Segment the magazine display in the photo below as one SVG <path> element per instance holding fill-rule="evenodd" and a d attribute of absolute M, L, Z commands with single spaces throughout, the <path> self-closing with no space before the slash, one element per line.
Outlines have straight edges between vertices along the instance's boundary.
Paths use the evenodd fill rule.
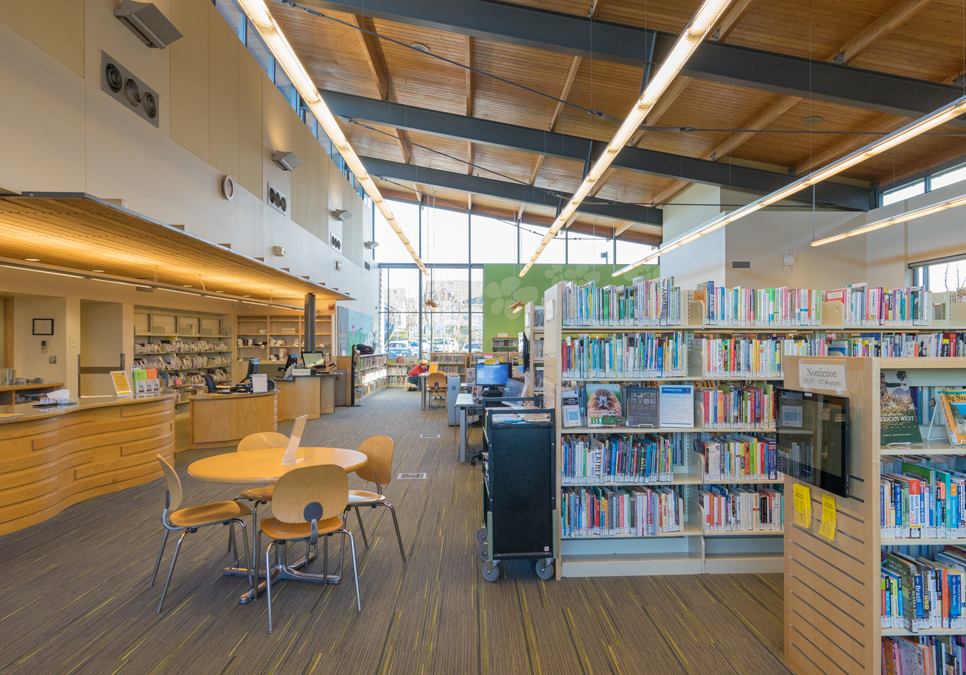
<path fill-rule="evenodd" d="M 966 443 L 966 389 L 939 389 L 937 394 L 951 444 L 958 445 Z"/>
<path fill-rule="evenodd" d="M 918 443 L 922 441 L 912 392 L 908 384 L 905 371 L 883 370 L 880 374 L 880 444 L 885 445 L 896 443 Z"/>

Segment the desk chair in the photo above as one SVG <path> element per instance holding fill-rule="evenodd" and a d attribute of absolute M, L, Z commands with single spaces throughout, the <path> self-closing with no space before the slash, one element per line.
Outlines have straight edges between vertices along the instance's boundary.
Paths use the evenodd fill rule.
<path fill-rule="evenodd" d="M 325 537 L 324 544 L 334 533 L 349 537 L 352 557 L 357 599 L 357 610 L 361 612 L 361 603 L 358 584 L 358 571 L 352 534 L 346 529 L 343 517 L 348 505 L 348 479 L 344 469 L 336 465 L 321 465 L 295 469 L 281 476 L 276 485 L 273 501 L 273 517 L 262 519 L 260 531 L 271 539 L 265 553 L 269 627 L 272 633 L 272 572 L 270 555 L 272 547 L 276 547 L 276 564 L 283 564 L 287 559 L 287 546 L 289 542 L 304 542 L 306 547 L 306 568 L 309 561 L 310 548 L 318 543 L 319 537 Z M 324 546 L 323 563 L 323 576 L 298 572 L 298 578 L 327 581 L 327 546 Z M 260 546 L 257 538 L 256 549 Z"/>
<path fill-rule="evenodd" d="M 205 381 L 208 393 L 214 393 L 218 391 L 216 384 L 212 375 L 208 374 L 204 374 L 203 377 Z"/>
<path fill-rule="evenodd" d="M 445 399 L 447 384 L 447 377 L 446 373 L 437 372 L 428 375 L 428 379 L 426 384 L 429 392 L 429 407 L 431 410 L 433 398 Z"/>
<path fill-rule="evenodd" d="M 157 610 L 160 614 L 182 543 L 187 534 L 196 532 L 201 528 L 219 524 L 227 525 L 237 523 L 241 526 L 245 548 L 246 564 L 248 568 L 248 543 L 247 530 L 242 518 L 251 514 L 250 510 L 244 505 L 234 501 L 215 502 L 181 509 L 183 490 L 180 478 L 173 468 L 162 456 L 157 455 L 167 482 L 165 505 L 162 515 L 162 523 L 165 529 L 163 541 L 153 572 L 149 588 L 153 586 L 169 534 L 173 531 L 182 531 L 181 536 L 178 540 Z M 249 568 L 249 585 L 253 587 L 252 574 Z M 235 565 L 237 569 L 238 564 L 236 547 Z"/>
<path fill-rule="evenodd" d="M 365 545 L 368 549 L 367 538 L 359 509 L 366 506 L 373 508 L 380 506 L 387 507 L 392 515 L 401 556 L 404 564 L 407 562 L 394 508 L 386 499 L 381 489 L 393 479 L 392 465 L 394 446 L 392 439 L 386 436 L 374 436 L 367 439 L 357 449 L 368 457 L 366 464 L 354 473 L 364 480 L 375 483 L 376 492 L 357 490 L 350 490 L 346 512 L 354 508 Z"/>

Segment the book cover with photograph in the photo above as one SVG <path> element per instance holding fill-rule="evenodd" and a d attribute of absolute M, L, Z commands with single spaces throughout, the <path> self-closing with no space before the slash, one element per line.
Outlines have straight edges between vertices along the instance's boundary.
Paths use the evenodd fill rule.
<path fill-rule="evenodd" d="M 587 418 L 589 427 L 613 427 L 620 426 L 622 421 L 622 410 L 620 385 L 614 384 L 589 384 L 586 386 Z"/>
<path fill-rule="evenodd" d="M 626 426 L 652 427 L 659 427 L 659 399 L 657 387 L 629 387 L 627 391 L 625 405 L 627 419 Z"/>
<path fill-rule="evenodd" d="M 905 371 L 883 370 L 880 374 L 880 444 L 885 445 L 893 443 L 920 443 L 922 439 L 919 427 L 911 389 L 908 384 Z"/>
<path fill-rule="evenodd" d="M 966 389 L 941 389 L 936 392 L 945 422 L 950 442 L 957 445 L 966 443 Z"/>

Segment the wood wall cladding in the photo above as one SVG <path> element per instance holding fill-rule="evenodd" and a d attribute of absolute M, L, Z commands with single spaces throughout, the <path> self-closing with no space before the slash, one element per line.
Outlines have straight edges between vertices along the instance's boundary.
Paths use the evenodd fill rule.
<path fill-rule="evenodd" d="M 5 534 L 43 521 L 70 506 L 95 496 L 146 483 L 162 475 L 157 459 L 158 454 L 171 461 L 174 454 L 174 396 L 168 398 L 110 403 L 0 424 L 0 534 Z M 159 492 L 159 509 L 164 497 Z"/>

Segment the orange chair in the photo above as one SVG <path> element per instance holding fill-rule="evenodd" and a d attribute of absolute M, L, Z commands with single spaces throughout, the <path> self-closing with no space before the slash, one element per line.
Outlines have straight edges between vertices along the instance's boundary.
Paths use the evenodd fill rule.
<path fill-rule="evenodd" d="M 246 506 L 235 501 L 226 501 L 210 503 L 192 507 L 180 508 L 183 498 L 183 488 L 179 477 L 175 470 L 162 456 L 157 455 L 167 482 L 165 506 L 162 515 L 162 523 L 165 529 L 164 536 L 149 587 L 153 586 L 170 531 L 182 532 L 177 544 L 158 607 L 157 613 L 160 614 L 182 543 L 187 534 L 196 532 L 201 528 L 219 524 L 227 525 L 237 523 L 242 527 L 250 588 L 254 587 L 250 566 L 247 561 L 248 551 L 248 540 L 247 531 L 243 518 L 252 514 Z"/>
<path fill-rule="evenodd" d="M 356 490 L 350 490 L 347 509 L 355 509 L 365 546 L 369 548 L 359 508 L 367 506 L 373 508 L 379 506 L 388 507 L 392 516 L 402 559 L 405 565 L 406 558 L 394 507 L 386 499 L 381 489 L 393 479 L 392 463 L 394 448 L 393 440 L 386 436 L 374 436 L 367 439 L 357 449 L 368 457 L 366 464 L 355 472 L 357 476 L 376 485 L 376 492 Z"/>
<path fill-rule="evenodd" d="M 429 407 L 431 410 L 433 398 L 445 399 L 447 384 L 447 375 L 444 373 L 436 372 L 428 375 L 427 386 L 429 394 Z"/>

